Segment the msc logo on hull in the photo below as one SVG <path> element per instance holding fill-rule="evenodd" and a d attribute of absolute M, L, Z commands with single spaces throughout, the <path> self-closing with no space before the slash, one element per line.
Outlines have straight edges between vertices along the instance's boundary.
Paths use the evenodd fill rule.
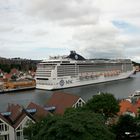
<path fill-rule="evenodd" d="M 60 86 L 64 86 L 64 80 L 60 80 L 60 83 L 59 81 Z"/>
<path fill-rule="evenodd" d="M 64 84 L 71 84 L 72 82 L 72 80 L 68 80 L 64 81 L 65 80 L 60 80 L 59 84 L 61 85 L 59 86 L 64 86 Z"/>

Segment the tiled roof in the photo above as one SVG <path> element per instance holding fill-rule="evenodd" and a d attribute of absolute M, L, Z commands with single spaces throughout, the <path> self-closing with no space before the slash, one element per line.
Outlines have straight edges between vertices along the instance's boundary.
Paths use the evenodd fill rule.
<path fill-rule="evenodd" d="M 125 113 L 126 112 L 130 112 L 135 114 L 136 116 L 138 114 L 138 110 L 140 107 L 140 99 L 138 99 L 134 104 L 127 100 L 123 100 L 119 103 L 120 107 L 120 112 L 117 114 L 121 115 Z"/>
<path fill-rule="evenodd" d="M 10 112 L 9 116 L 4 116 L 0 114 L 0 118 L 7 123 L 16 129 L 23 120 L 24 118 L 28 116 L 31 120 L 36 121 L 34 120 L 39 120 L 41 118 L 45 117 L 49 114 L 51 113 L 49 112 L 48 111 L 44 109 L 45 108 L 37 104 L 31 102 L 28 106 L 27 109 L 36 109 L 36 112 L 33 114 L 30 113 L 25 109 L 24 108 L 17 104 L 9 104 L 6 112 Z"/>
<path fill-rule="evenodd" d="M 45 108 L 41 106 L 32 102 L 28 105 L 27 109 L 36 109 L 36 112 L 32 115 L 35 120 L 38 120 L 45 117 L 50 114 L 47 110 L 43 109 Z"/>
<path fill-rule="evenodd" d="M 75 95 L 70 94 L 61 92 L 56 92 L 58 93 L 54 93 L 51 97 L 47 103 L 48 106 L 55 106 L 56 108 L 55 113 L 58 114 L 63 114 L 66 108 L 69 108 L 73 106 L 77 101 L 80 97 Z"/>
<path fill-rule="evenodd" d="M 20 105 L 16 104 L 9 104 L 7 110 L 7 112 L 11 112 L 11 114 L 10 115 L 5 117 L 6 116 L 2 116 L 0 113 L 0 118 L 9 124 L 13 127 L 16 128 L 25 117 L 28 116 L 32 119 L 30 116 L 31 115 L 27 113 L 26 114 L 24 110 L 23 112 L 23 109 Z"/>
<path fill-rule="evenodd" d="M 10 79 L 12 75 L 13 74 L 5 74 L 4 77 L 6 79 Z"/>
<path fill-rule="evenodd" d="M 126 100 L 123 100 L 119 103 L 120 107 L 120 113 L 126 112 L 126 111 L 130 110 L 131 106 L 132 108 L 132 103 L 131 105 L 130 101 Z"/>
<path fill-rule="evenodd" d="M 18 126 L 25 117 L 27 116 L 26 113 L 22 112 L 18 118 L 17 119 L 14 125 L 12 126 L 15 128 L 19 127 Z"/>
<path fill-rule="evenodd" d="M 17 128 L 21 122 L 22 122 L 24 118 L 28 116 L 31 120 L 35 122 L 35 121 L 31 114 L 30 114 L 25 110 L 27 109 L 23 109 L 21 114 L 20 115 L 17 119 L 14 125 L 12 126 L 15 128 Z"/>
<path fill-rule="evenodd" d="M 20 72 L 15 68 L 14 68 L 12 69 L 11 69 L 10 73 L 12 74 L 16 74 Z"/>
<path fill-rule="evenodd" d="M 20 114 L 21 116 L 22 110 L 23 109 L 20 105 L 16 104 L 9 104 L 7 110 L 7 111 L 12 113 L 11 114 L 9 117 L 10 118 L 12 122 L 16 121 L 16 120 L 19 116 Z"/>
<path fill-rule="evenodd" d="M 3 121 L 12 126 L 10 122 L 3 116 L 2 116 L 0 112 L 0 117 Z"/>

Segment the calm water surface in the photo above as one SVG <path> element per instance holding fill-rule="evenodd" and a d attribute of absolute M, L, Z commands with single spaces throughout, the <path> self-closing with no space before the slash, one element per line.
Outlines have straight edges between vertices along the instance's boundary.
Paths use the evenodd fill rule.
<path fill-rule="evenodd" d="M 98 92 L 108 92 L 114 94 L 115 97 L 118 98 L 126 98 L 132 93 L 136 90 L 140 90 L 140 73 L 138 73 L 131 78 L 118 81 L 108 82 L 109 83 L 104 83 L 93 85 L 91 85 L 80 87 L 65 89 L 56 91 L 52 91 L 38 90 L 39 89 L 24 91 L 14 92 L 2 94 L 0 94 L 0 111 L 5 111 L 8 105 L 8 103 L 17 103 L 22 105 L 26 107 L 29 103 L 30 102 L 34 102 L 39 104 L 42 105 L 46 104 L 48 99 L 50 98 L 53 92 L 57 92 L 62 91 L 60 92 L 65 92 L 81 96 L 85 101 L 86 101 Z"/>

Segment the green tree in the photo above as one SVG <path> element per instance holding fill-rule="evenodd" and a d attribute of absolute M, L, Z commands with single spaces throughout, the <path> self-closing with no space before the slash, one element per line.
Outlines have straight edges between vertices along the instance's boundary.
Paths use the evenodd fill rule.
<path fill-rule="evenodd" d="M 121 115 L 116 125 L 112 126 L 112 130 L 117 136 L 117 140 L 121 140 L 125 139 L 126 140 L 130 139 L 130 135 L 131 137 L 133 136 L 132 140 L 133 138 L 134 140 L 134 136 L 136 138 L 139 134 L 140 136 L 140 127 L 138 121 L 137 123 L 137 119 L 129 115 L 123 115 L 122 117 Z"/>
<path fill-rule="evenodd" d="M 35 124 L 29 128 L 30 135 L 28 133 L 28 136 L 31 136 L 30 139 L 31 140 L 80 140 L 114 140 L 115 137 L 113 133 L 112 134 L 104 123 L 103 118 L 99 115 L 89 111 L 74 110 L 72 111 L 71 109 L 70 113 L 65 113 L 64 116 L 50 116 L 45 119 L 46 120 L 39 122 L 42 123 L 37 125 Z"/>
<path fill-rule="evenodd" d="M 12 80 L 16 80 L 18 78 L 17 75 L 12 75 L 11 78 Z"/>
<path fill-rule="evenodd" d="M 112 94 L 108 93 L 102 93 L 98 95 L 95 95 L 86 103 L 85 108 L 95 112 L 95 113 L 99 113 L 106 117 L 106 118 L 114 116 L 119 110 L 119 104 L 118 102 Z"/>
<path fill-rule="evenodd" d="M 1 64 L 0 67 L 3 71 L 9 73 L 10 71 L 10 65 L 6 64 Z"/>

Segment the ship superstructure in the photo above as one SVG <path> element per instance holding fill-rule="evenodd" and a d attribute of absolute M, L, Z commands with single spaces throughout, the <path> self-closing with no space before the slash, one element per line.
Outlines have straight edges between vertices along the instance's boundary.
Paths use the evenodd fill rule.
<path fill-rule="evenodd" d="M 36 74 L 36 88 L 41 89 L 45 89 L 50 90 L 66 88 L 71 87 L 86 85 L 91 84 L 104 82 L 122 79 L 130 77 L 133 73 L 133 69 L 132 65 L 131 60 L 127 59 L 119 59 L 115 60 L 105 59 L 92 59 L 88 60 L 83 57 L 75 52 L 76 51 L 71 51 L 70 55 L 68 56 L 58 56 L 52 57 L 51 56 L 49 60 L 42 61 L 42 62 L 38 64 Z"/>

